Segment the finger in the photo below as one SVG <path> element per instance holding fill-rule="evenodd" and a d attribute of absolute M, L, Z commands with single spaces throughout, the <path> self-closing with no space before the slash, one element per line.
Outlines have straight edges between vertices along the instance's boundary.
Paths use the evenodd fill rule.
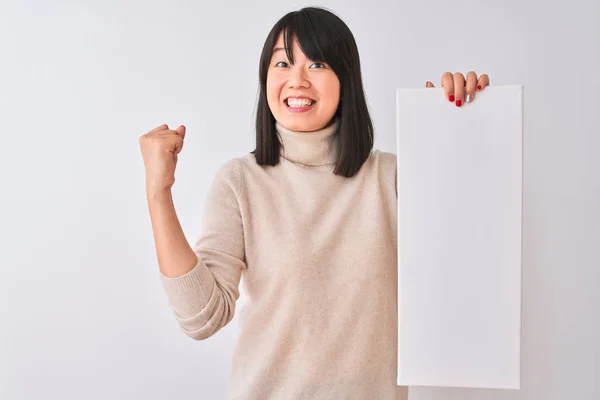
<path fill-rule="evenodd" d="M 447 72 L 442 75 L 441 82 L 446 97 L 450 102 L 454 102 L 455 101 L 454 90 L 454 84 L 453 77 L 452 73 L 448 72 Z"/>
<path fill-rule="evenodd" d="M 183 140 L 185 137 L 186 131 L 186 127 L 182 125 L 181 124 L 178 128 L 177 127 L 175 131 Z"/>
<path fill-rule="evenodd" d="M 469 103 L 474 100 L 477 82 L 477 76 L 475 72 L 474 71 L 470 71 L 467 75 L 466 84 L 466 103 Z"/>
<path fill-rule="evenodd" d="M 177 135 L 175 137 L 175 141 L 172 143 L 174 144 L 173 153 L 176 154 L 180 153 L 184 144 L 183 141 L 183 139 Z"/>
<path fill-rule="evenodd" d="M 489 86 L 489 78 L 487 74 L 483 74 L 479 77 L 477 85 L 477 90 L 482 90 L 487 86 Z"/>
<path fill-rule="evenodd" d="M 456 73 L 453 75 L 454 89 L 454 94 L 456 101 L 456 106 L 461 107 L 464 101 L 465 81 L 464 75 L 461 73 Z"/>
<path fill-rule="evenodd" d="M 427 81 L 426 84 L 426 88 L 434 88 L 434 85 L 429 81 Z"/>
<path fill-rule="evenodd" d="M 150 131 L 150 133 L 152 133 L 163 130 L 168 129 L 169 129 L 167 124 L 163 124 L 159 126 Z"/>
<path fill-rule="evenodd" d="M 155 132 L 155 135 L 158 136 L 169 138 L 174 136 L 174 137 L 178 138 L 180 137 L 179 133 L 175 130 L 169 129 L 164 129 L 166 130 L 162 130 Z"/>

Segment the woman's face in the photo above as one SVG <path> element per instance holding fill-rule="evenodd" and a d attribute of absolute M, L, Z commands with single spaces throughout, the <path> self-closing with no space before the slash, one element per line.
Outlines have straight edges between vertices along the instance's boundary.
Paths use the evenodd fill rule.
<path fill-rule="evenodd" d="M 267 75 L 267 101 L 271 111 L 277 121 L 285 127 L 291 130 L 309 132 L 326 127 L 335 114 L 339 103 L 340 95 L 340 81 L 329 65 L 308 59 L 302 52 L 295 38 L 293 42 L 292 49 L 295 64 L 291 65 L 285 53 L 284 47 L 283 34 L 280 34 L 274 48 Z"/>

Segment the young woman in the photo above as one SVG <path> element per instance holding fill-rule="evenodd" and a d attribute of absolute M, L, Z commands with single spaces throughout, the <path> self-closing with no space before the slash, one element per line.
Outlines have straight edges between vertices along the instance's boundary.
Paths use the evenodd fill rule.
<path fill-rule="evenodd" d="M 201 236 L 192 249 L 186 241 L 174 209 L 171 196 L 175 166 L 185 135 L 185 126 L 172 131 L 164 124 L 139 138 L 146 170 L 147 194 L 162 281 L 175 316 L 184 333 L 197 340 L 208 339 L 233 319 L 241 276 L 249 300 L 239 316 L 240 334 L 235 348 L 227 394 L 228 399 L 407 399 L 407 388 L 396 386 L 397 356 L 397 213 L 396 155 L 373 149 L 373 129 L 363 91 L 359 54 L 352 33 L 341 19 L 323 8 L 306 8 L 286 15 L 273 27 L 264 44 L 259 66 L 260 90 L 256 122 L 256 150 L 226 162 L 216 175 L 207 197 Z M 441 80 L 448 100 L 460 107 L 465 95 L 468 103 L 488 84 L 488 77 L 445 73 Z"/>

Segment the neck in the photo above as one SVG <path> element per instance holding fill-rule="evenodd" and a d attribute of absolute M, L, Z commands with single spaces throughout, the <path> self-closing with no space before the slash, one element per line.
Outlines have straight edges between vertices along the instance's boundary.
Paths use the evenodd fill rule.
<path fill-rule="evenodd" d="M 292 162 L 309 166 L 315 166 L 335 163 L 337 158 L 338 144 L 338 137 L 339 119 L 335 118 L 326 126 L 316 131 L 306 132 L 296 131 L 286 128 L 277 121 L 275 127 L 282 146 L 280 156 Z"/>

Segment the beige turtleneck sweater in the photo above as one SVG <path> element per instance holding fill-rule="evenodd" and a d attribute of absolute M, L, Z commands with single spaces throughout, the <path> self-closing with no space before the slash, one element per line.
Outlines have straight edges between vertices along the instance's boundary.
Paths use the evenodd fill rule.
<path fill-rule="evenodd" d="M 332 174 L 339 120 L 333 124 L 317 132 L 306 133 L 290 131 L 277 123 L 277 129 L 283 145 L 281 162 L 273 167 L 262 167 L 256 163 L 252 154 L 229 160 L 218 171 L 207 197 L 201 235 L 193 248 L 199 260 L 189 273 L 175 278 L 161 277 L 170 305 L 183 332 L 196 340 L 207 339 L 224 327 L 238 311 L 240 333 L 235 347 L 226 399 L 262 400 L 327 399 L 407 400 L 408 388 L 397 386 L 397 218 L 396 155 L 375 149 L 355 177 L 346 178 Z M 248 297 L 244 309 L 236 310 L 240 280 Z"/>

